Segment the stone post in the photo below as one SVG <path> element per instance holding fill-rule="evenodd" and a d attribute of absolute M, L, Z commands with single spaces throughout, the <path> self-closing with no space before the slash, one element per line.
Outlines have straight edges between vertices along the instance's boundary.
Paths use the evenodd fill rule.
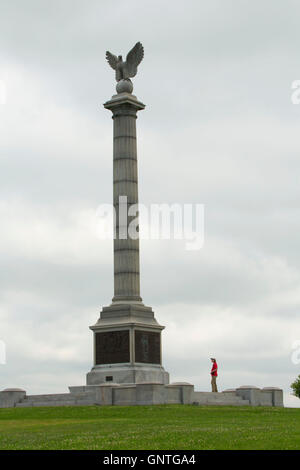
<path fill-rule="evenodd" d="M 277 387 L 265 387 L 261 390 L 264 392 L 268 392 L 271 393 L 272 397 L 272 406 L 281 407 L 283 407 L 283 390 Z"/>
<path fill-rule="evenodd" d="M 261 393 L 259 388 L 255 386 L 246 385 L 242 386 L 241 386 L 236 389 L 236 394 L 245 400 L 249 400 L 249 402 L 251 406 L 260 406 L 260 397 Z"/>
<path fill-rule="evenodd" d="M 23 400 L 26 396 L 26 391 L 16 388 L 9 388 L 0 392 L 0 408 L 6 408 L 15 407 L 17 403 L 18 403 Z"/>

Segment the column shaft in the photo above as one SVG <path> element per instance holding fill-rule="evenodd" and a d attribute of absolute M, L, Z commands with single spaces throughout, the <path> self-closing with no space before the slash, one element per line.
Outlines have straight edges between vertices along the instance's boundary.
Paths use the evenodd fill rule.
<path fill-rule="evenodd" d="M 133 215 L 128 216 L 128 211 L 134 204 L 137 209 L 138 199 L 138 179 L 137 156 L 136 129 L 136 119 L 138 110 L 145 106 L 140 103 L 131 95 L 129 100 L 125 100 L 121 97 L 104 105 L 113 112 L 114 129 L 113 142 L 113 200 L 116 216 L 116 231 L 114 241 L 114 294 L 113 301 L 141 301 L 140 292 L 140 269 L 138 229 L 134 229 L 135 240 L 133 239 L 128 231 L 130 223 L 134 220 L 135 228 L 138 224 L 138 213 L 136 210 Z M 120 197 L 127 202 L 127 206 L 120 207 Z M 123 210 L 123 219 L 120 212 Z"/>

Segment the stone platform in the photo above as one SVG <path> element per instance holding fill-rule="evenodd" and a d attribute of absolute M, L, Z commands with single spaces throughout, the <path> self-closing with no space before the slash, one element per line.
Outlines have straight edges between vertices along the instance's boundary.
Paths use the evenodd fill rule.
<path fill-rule="evenodd" d="M 27 395 L 25 391 L 20 389 L 6 389 L 0 393 L 0 408 L 46 406 L 57 406 L 118 405 L 122 406 L 135 405 L 186 404 L 208 406 L 274 406 L 283 407 L 283 391 L 275 387 L 267 387 L 262 389 L 252 386 L 243 386 L 218 393 L 194 391 L 194 385 L 185 382 L 166 384 L 145 382 L 136 384 L 119 384 L 113 383 L 98 385 L 74 386 L 69 388 L 69 393 L 37 395 Z"/>

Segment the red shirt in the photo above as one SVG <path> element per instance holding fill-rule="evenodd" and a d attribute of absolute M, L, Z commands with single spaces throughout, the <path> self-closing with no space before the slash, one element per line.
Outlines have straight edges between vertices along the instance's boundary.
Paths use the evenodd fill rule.
<path fill-rule="evenodd" d="M 218 368 L 218 366 L 216 362 L 214 362 L 212 366 L 211 373 L 211 375 L 216 376 L 218 376 L 217 372 Z"/>

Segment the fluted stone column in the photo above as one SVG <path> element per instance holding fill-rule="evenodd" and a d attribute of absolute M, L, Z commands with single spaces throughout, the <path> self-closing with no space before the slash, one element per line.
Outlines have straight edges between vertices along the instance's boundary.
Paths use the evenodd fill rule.
<path fill-rule="evenodd" d="M 134 96 L 127 93 L 121 93 L 105 104 L 105 108 L 111 110 L 113 114 L 114 127 L 113 138 L 113 200 L 116 216 L 116 230 L 114 242 L 114 294 L 113 301 L 141 301 L 140 292 L 140 272 L 139 249 L 139 239 L 132 239 L 128 232 L 128 228 L 133 219 L 137 220 L 138 214 L 128 217 L 128 211 L 131 206 L 138 204 L 138 179 L 137 158 L 136 125 L 137 111 L 144 109 L 145 105 L 140 102 Z M 122 212 L 123 217 L 119 215 Z M 138 237 L 138 229 L 136 233 Z"/>

